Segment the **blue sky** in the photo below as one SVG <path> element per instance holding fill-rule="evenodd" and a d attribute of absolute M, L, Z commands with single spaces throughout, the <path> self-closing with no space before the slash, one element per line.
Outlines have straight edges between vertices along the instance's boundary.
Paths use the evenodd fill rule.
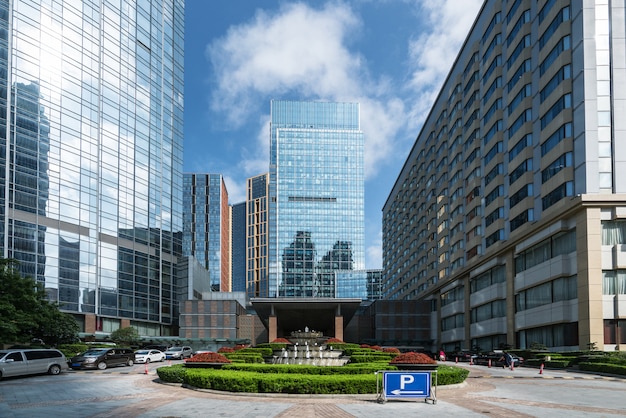
<path fill-rule="evenodd" d="M 482 4 L 482 0 L 402 0 L 290 1 L 242 0 L 221 1 L 205 0 L 186 0 L 185 41 L 185 108 L 184 171 L 224 174 L 231 204 L 245 201 L 246 178 L 268 171 L 270 99 L 360 102 L 361 126 L 365 136 L 366 182 L 365 186 L 366 268 L 382 268 L 382 208 L 427 114 Z"/>

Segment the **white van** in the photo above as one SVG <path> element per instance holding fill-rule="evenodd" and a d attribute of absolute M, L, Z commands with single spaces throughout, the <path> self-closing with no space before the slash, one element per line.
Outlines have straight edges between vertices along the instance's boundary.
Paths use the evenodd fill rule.
<path fill-rule="evenodd" d="M 7 350 L 0 350 L 0 380 L 4 377 L 46 373 L 53 375 L 58 375 L 64 370 L 68 369 L 67 359 L 61 351 L 54 349 L 9 349 Z"/>

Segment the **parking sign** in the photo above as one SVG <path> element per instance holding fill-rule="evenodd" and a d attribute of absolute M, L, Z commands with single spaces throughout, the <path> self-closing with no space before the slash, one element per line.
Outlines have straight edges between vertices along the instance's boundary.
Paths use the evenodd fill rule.
<path fill-rule="evenodd" d="M 383 386 L 386 398 L 399 398 L 406 397 L 429 398 L 431 386 L 431 372 L 390 371 L 385 371 L 383 374 Z"/>

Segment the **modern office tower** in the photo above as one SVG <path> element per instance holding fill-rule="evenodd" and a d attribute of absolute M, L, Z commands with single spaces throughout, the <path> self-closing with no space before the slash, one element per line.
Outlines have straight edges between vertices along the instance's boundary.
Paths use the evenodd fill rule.
<path fill-rule="evenodd" d="M 228 195 L 223 176 L 218 174 L 184 173 L 183 178 L 183 255 L 194 257 L 209 271 L 212 291 L 231 292 L 231 262 L 230 249 L 231 245 L 230 208 L 228 204 Z"/>
<path fill-rule="evenodd" d="M 334 270 L 364 270 L 364 137 L 360 127 L 359 105 L 355 103 L 276 101 L 271 101 L 269 233 L 269 297 L 335 297 Z"/>
<path fill-rule="evenodd" d="M 183 0 L 137 1 L 0 1 L 0 46 L 4 53 L 0 55 L 0 103 L 4 111 L 0 113 L 0 256 L 18 260 L 21 273 L 43 283 L 50 299 L 59 302 L 62 310 L 73 313 L 85 333 L 105 332 L 133 324 L 142 335 L 169 335 L 172 331 L 175 298 L 173 286 L 177 260 L 181 254 L 182 220 L 183 49 L 184 7 Z"/>
<path fill-rule="evenodd" d="M 626 170 L 626 119 L 619 115 L 626 105 L 625 1 L 514 0 L 509 2 L 486 0 L 414 144 L 383 209 L 383 265 L 387 282 L 386 296 L 391 299 L 419 299 L 433 303 L 433 349 L 478 348 L 485 350 L 511 345 L 522 348 L 541 347 L 564 350 L 596 348 L 610 350 L 626 348 L 626 320 L 619 317 L 626 308 L 626 183 L 618 174 Z"/>
<path fill-rule="evenodd" d="M 247 204 L 245 201 L 231 206 L 231 240 L 232 292 L 246 292 L 246 286 L 246 212 Z"/>
<path fill-rule="evenodd" d="M 246 244 L 246 290 L 249 298 L 260 297 L 269 297 L 268 260 L 268 207 L 269 185 L 269 174 L 265 173 L 254 177 L 248 178 L 247 183 L 247 214 L 246 234 L 247 239 Z"/>
<path fill-rule="evenodd" d="M 336 295 L 337 298 L 359 298 L 365 301 L 371 301 L 383 299 L 383 291 L 384 287 L 382 274 L 382 270 L 377 269 L 375 270 L 351 270 L 335 271 Z"/>

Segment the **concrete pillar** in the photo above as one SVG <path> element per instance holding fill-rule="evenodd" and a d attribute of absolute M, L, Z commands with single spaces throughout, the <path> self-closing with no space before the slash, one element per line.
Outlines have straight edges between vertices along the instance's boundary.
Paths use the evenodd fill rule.
<path fill-rule="evenodd" d="M 269 324 L 268 337 L 269 341 L 267 342 L 271 342 L 277 339 L 277 316 L 273 315 L 269 315 Z"/>
<path fill-rule="evenodd" d="M 335 338 L 340 339 L 338 340 L 344 341 L 343 338 L 343 316 L 337 315 L 339 316 L 335 316 Z"/>

